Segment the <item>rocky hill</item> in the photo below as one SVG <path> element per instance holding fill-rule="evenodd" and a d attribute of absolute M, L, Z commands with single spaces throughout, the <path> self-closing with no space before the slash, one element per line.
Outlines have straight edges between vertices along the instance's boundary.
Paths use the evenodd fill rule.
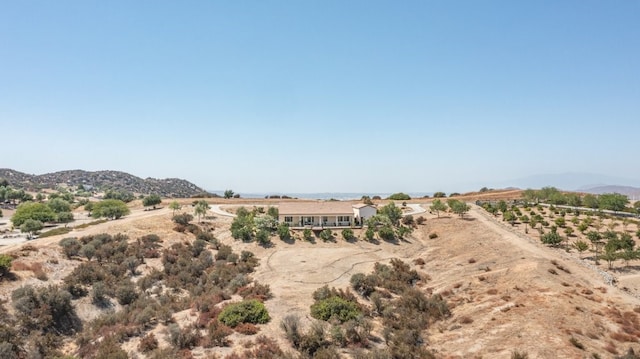
<path fill-rule="evenodd" d="M 10 169 L 0 169 L 0 177 L 7 180 L 11 186 L 32 190 L 47 188 L 55 188 L 60 185 L 76 186 L 81 185 L 94 188 L 101 191 L 107 189 L 124 190 L 139 194 L 146 194 L 155 193 L 165 197 L 189 197 L 204 193 L 203 189 L 188 181 L 176 178 L 161 179 L 149 178 L 143 179 L 127 173 L 118 171 L 96 171 L 70 170 L 38 175 L 27 174 Z"/>

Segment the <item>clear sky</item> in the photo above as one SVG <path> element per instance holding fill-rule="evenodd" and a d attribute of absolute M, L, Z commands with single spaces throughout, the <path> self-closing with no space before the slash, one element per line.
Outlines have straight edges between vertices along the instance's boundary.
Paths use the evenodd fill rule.
<path fill-rule="evenodd" d="M 638 139 L 640 135 L 640 1 L 325 1 L 46 1 L 0 1 L 0 166 L 37 174 L 65 169 L 122 170 L 143 177 L 182 177 L 210 190 L 231 188 L 239 192 L 329 192 L 462 191 L 540 173 L 591 172 L 640 180 Z"/>

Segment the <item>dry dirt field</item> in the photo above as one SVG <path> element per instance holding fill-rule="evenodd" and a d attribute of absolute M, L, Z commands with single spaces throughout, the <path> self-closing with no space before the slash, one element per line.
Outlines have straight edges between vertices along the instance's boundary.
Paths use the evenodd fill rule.
<path fill-rule="evenodd" d="M 427 222 L 415 229 L 411 237 L 400 243 L 369 243 L 363 240 L 350 243 L 339 238 L 334 242 L 302 242 L 286 243 L 273 236 L 273 246 L 264 248 L 252 243 L 242 243 L 231 238 L 229 228 L 232 218 L 216 217 L 209 220 L 216 237 L 236 250 L 251 250 L 261 261 L 253 277 L 260 282 L 269 284 L 275 297 L 265 303 L 272 318 L 271 322 L 262 326 L 261 333 L 276 338 L 283 348 L 290 348 L 279 325 L 281 318 L 288 314 L 298 314 L 307 326 L 311 320 L 309 313 L 313 291 L 325 284 L 347 289 L 352 273 L 370 273 L 375 262 L 385 262 L 395 257 L 410 263 L 421 274 L 430 279 L 420 285 L 424 291 L 443 294 L 450 306 L 452 314 L 447 320 L 435 323 L 428 332 L 428 344 L 440 358 L 510 358 L 514 350 L 528 353 L 529 358 L 591 358 L 594 352 L 605 358 L 624 353 L 630 346 L 640 351 L 640 300 L 614 287 L 607 286 L 594 270 L 585 266 L 574 256 L 555 249 L 551 249 L 517 234 L 478 207 L 472 206 L 470 213 L 463 219 L 453 216 L 437 216 L 426 213 Z M 0 285 L 0 298 L 7 300 L 12 290 L 23 284 L 44 285 L 54 283 L 67 275 L 78 262 L 65 259 L 56 243 L 63 237 L 81 236 L 93 233 L 125 233 L 132 239 L 151 233 L 159 234 L 166 246 L 176 242 L 194 240 L 192 235 L 173 232 L 170 209 L 144 212 L 136 208 L 129 217 L 94 226 L 62 236 L 40 239 L 24 244 L 1 247 L 0 252 L 17 254 L 16 261 L 28 265 L 40 263 L 48 276 L 47 282 L 36 279 L 30 270 L 16 271 L 17 281 L 3 281 Z M 78 303 L 80 316 L 87 319 L 100 313 L 90 305 Z M 234 333 L 236 349 L 249 338 Z M 196 319 L 185 313 L 178 313 L 181 323 Z M 161 327 L 155 331 L 161 343 L 167 343 Z M 221 354 L 229 354 L 234 348 L 214 349 Z M 419 267 L 412 262 L 420 257 L 426 263 Z M 136 342 L 123 345 L 128 350 L 134 350 Z M 205 357 L 205 352 L 195 350 L 194 357 Z M 142 271 L 155 264 L 150 261 Z M 429 239 L 431 233 L 437 234 L 437 238 Z M 372 333 L 379 336 L 379 328 Z"/>

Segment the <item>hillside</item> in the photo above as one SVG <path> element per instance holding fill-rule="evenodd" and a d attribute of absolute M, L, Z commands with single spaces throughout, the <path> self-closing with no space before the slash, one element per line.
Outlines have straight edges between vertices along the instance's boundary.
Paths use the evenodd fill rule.
<path fill-rule="evenodd" d="M 404 337 L 387 330 L 396 310 L 391 306 L 403 302 L 405 295 L 425 294 L 422 302 L 428 309 L 439 297 L 447 301 L 440 318 L 433 318 L 423 331 L 407 333 L 417 336 L 418 347 L 430 351 L 411 357 L 413 346 L 395 357 L 452 358 L 513 358 L 516 351 L 531 358 L 617 358 L 629 349 L 640 350 L 640 302 L 635 292 L 638 259 L 627 265 L 619 262 L 609 273 L 620 280 L 620 285 L 605 281 L 606 261 L 595 267 L 587 254 L 544 246 L 532 231 L 528 237 L 519 224 L 514 227 L 474 205 L 465 218 L 425 213 L 426 223 L 414 226 L 413 234 L 401 241 L 364 240 L 362 231 L 355 230 L 356 240 L 346 241 L 337 231 L 334 240 L 301 240 L 301 233 L 293 233 L 295 239 L 285 241 L 273 236 L 268 246 L 234 240 L 230 230 L 232 218 L 218 213 L 193 228 L 207 231 L 199 236 L 178 230 L 167 207 L 150 212 L 135 204 L 129 217 L 73 229 L 72 235 L 86 245 L 96 238 L 129 242 L 112 247 L 130 254 L 142 250 L 144 260 L 119 263 L 103 259 L 102 263 L 79 255 L 68 256 L 58 242 L 67 234 L 0 248 L 0 253 L 10 253 L 14 259 L 11 278 L 0 281 L 0 300 L 4 300 L 7 318 L 0 328 L 30 324 L 29 317 L 14 315 L 25 306 L 16 305 L 14 292 L 27 296 L 19 289 L 27 283 L 43 294 L 56 290 L 75 290 L 67 309 L 81 321 L 76 333 L 61 332 L 45 350 L 82 357 L 125 352 L 129 357 L 148 358 L 158 357 L 233 358 L 313 357 L 299 352 L 280 324 L 288 317 L 297 318 L 304 339 L 297 346 L 313 344 L 339 358 L 389 357 L 385 353 L 401 350 Z M 345 290 L 352 288 L 352 275 L 391 272 L 393 258 L 405 262 L 408 270 L 416 270 L 419 278 L 412 289 L 399 296 L 381 280 L 369 298 L 357 293 L 355 299 L 365 309 L 362 321 L 343 324 L 349 331 L 337 331 L 337 322 L 317 320 L 310 315 L 316 291 L 324 285 Z M 251 296 L 262 299 L 271 319 L 267 323 L 231 328 L 216 323 L 222 307 Z M 10 342 L 25 353 L 33 348 L 28 344 L 43 330 L 36 327 L 30 336 L 11 336 Z M 106 292 L 101 301 L 95 301 L 97 278 L 121 291 Z M 123 288 L 141 288 L 124 305 Z M 639 229 L 635 223 L 617 227 L 632 233 Z M 245 202 L 246 206 L 272 204 L 268 201 Z M 65 279 L 83 283 L 77 286 L 65 286 Z M 230 204 L 219 198 L 212 203 Z M 314 332 L 323 339 L 313 342 Z M 174 301 L 178 292 L 182 301 Z"/>
<path fill-rule="evenodd" d="M 5 178 L 12 186 L 29 190 L 45 188 L 54 188 L 60 185 L 76 186 L 80 185 L 93 187 L 99 190 L 111 189 L 122 190 L 143 194 L 155 193 L 165 197 L 189 197 L 206 191 L 187 180 L 175 178 L 161 179 L 149 178 L 143 179 L 127 173 L 118 171 L 95 171 L 71 170 L 35 175 L 28 174 L 10 169 L 0 169 L 0 178 Z"/>

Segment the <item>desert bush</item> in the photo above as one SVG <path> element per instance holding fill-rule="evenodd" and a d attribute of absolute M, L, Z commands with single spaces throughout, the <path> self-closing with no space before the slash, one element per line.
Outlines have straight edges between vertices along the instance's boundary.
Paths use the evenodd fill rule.
<path fill-rule="evenodd" d="M 419 216 L 416 220 L 416 224 L 421 225 L 422 225 L 426 222 L 426 218 L 422 216 Z"/>
<path fill-rule="evenodd" d="M 74 237 L 69 237 L 71 238 L 66 238 L 62 239 L 59 243 L 63 250 L 63 252 L 67 258 L 67 259 L 71 259 L 73 257 L 78 256 L 82 247 L 79 241 Z"/>
<path fill-rule="evenodd" d="M 205 340 L 205 347 L 209 347 L 213 346 L 222 347 L 229 346 L 231 342 L 227 337 L 233 333 L 233 330 L 231 328 L 216 320 L 214 320 L 210 323 Z"/>
<path fill-rule="evenodd" d="M 244 286 L 238 289 L 237 293 L 245 299 L 257 299 L 261 301 L 267 300 L 273 297 L 268 284 L 261 284 L 254 281 L 253 285 Z"/>
<path fill-rule="evenodd" d="M 93 285 L 91 292 L 91 295 L 92 303 L 97 304 L 95 305 L 101 306 L 105 305 L 107 302 L 107 298 L 108 292 L 107 288 L 103 282 L 98 282 Z"/>
<path fill-rule="evenodd" d="M 95 356 L 96 359 L 128 359 L 129 357 L 127 353 L 123 350 L 114 338 L 107 338 L 100 343 L 98 347 L 97 352 Z"/>
<path fill-rule="evenodd" d="M 191 214 L 185 213 L 181 213 L 183 214 L 174 215 L 172 218 L 173 222 L 174 222 L 179 225 L 185 226 L 189 225 L 192 220 L 193 220 L 193 216 Z"/>
<path fill-rule="evenodd" d="M 256 335 L 259 330 L 259 329 L 256 325 L 249 323 L 241 323 L 234 328 L 235 331 L 241 334 L 248 335 Z"/>
<path fill-rule="evenodd" d="M 134 301 L 138 298 L 138 294 L 136 291 L 134 286 L 130 283 L 126 283 L 121 285 L 116 289 L 115 294 L 119 304 L 124 305 L 128 305 Z"/>
<path fill-rule="evenodd" d="M 217 260 L 227 260 L 227 259 L 233 252 L 232 248 L 230 246 L 226 245 L 221 245 L 218 251 L 215 256 L 216 261 Z"/>
<path fill-rule="evenodd" d="M 411 215 L 406 215 L 408 216 L 404 216 L 401 221 L 402 223 L 403 224 L 409 226 L 413 225 L 415 222 L 414 217 Z"/>
<path fill-rule="evenodd" d="M 300 343 L 301 338 L 300 327 L 300 321 L 299 317 L 295 315 L 290 314 L 285 316 L 280 323 L 280 327 L 285 333 L 286 338 L 290 341 L 293 347 L 298 348 Z"/>
<path fill-rule="evenodd" d="M 78 329 L 80 324 L 71 301 L 72 297 L 70 293 L 56 286 L 41 287 L 36 289 L 28 285 L 19 288 L 12 292 L 11 296 L 13 305 L 16 310 L 20 315 L 22 323 L 27 327 L 39 329 L 45 332 L 60 333 L 68 334 Z"/>
<path fill-rule="evenodd" d="M 184 328 L 180 328 L 178 324 L 173 323 L 169 325 L 168 329 L 170 336 L 170 342 L 175 346 L 180 349 L 189 349 L 195 347 L 200 339 L 200 335 L 198 331 L 192 326 L 188 326 Z"/>
<path fill-rule="evenodd" d="M 156 349 L 158 348 L 158 342 L 153 333 L 149 333 L 149 334 L 143 337 L 140 341 L 138 348 L 142 353 L 146 353 Z"/>
<path fill-rule="evenodd" d="M 430 233 L 429 235 L 429 239 L 433 239 L 438 238 L 438 234 L 436 233 Z"/>
<path fill-rule="evenodd" d="M 375 276 L 368 276 L 362 273 L 356 273 L 351 277 L 350 281 L 351 285 L 356 292 L 365 297 L 369 297 L 369 295 L 375 291 L 376 281 Z"/>
<path fill-rule="evenodd" d="M 511 354 L 511 359 L 528 359 L 528 353 L 523 351 L 522 352 L 518 350 L 514 350 Z"/>
<path fill-rule="evenodd" d="M 249 300 L 245 300 L 241 302 L 229 304 L 224 308 L 218 317 L 218 319 L 227 326 L 234 327 L 242 323 L 262 324 L 267 323 L 270 319 L 269 315 L 263 303 L 254 299 Z"/>

